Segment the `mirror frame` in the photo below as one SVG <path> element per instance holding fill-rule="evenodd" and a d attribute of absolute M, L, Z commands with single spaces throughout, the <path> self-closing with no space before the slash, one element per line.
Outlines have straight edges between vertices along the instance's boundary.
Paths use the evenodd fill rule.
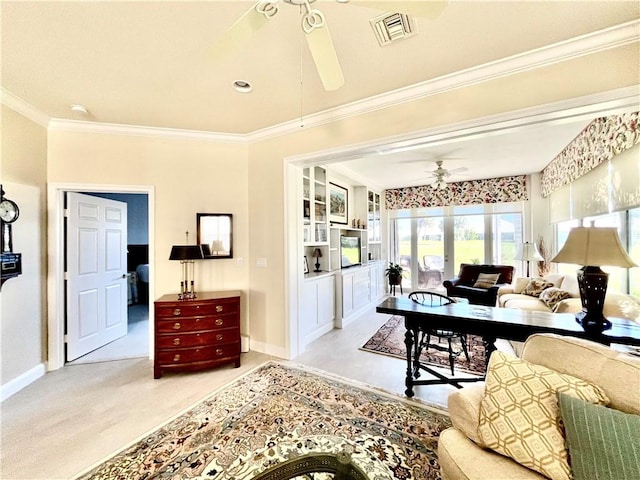
<path fill-rule="evenodd" d="M 206 242 L 203 237 L 203 233 L 201 230 L 201 225 L 203 217 L 227 217 L 229 221 L 229 228 L 228 239 L 224 237 L 223 241 L 227 239 L 229 246 L 229 251 L 222 254 L 215 255 L 210 252 L 209 256 L 205 254 L 204 259 L 216 259 L 233 258 L 233 215 L 228 213 L 196 213 L 197 231 L 197 245 L 202 245 L 203 242 L 208 244 L 212 242 Z"/>

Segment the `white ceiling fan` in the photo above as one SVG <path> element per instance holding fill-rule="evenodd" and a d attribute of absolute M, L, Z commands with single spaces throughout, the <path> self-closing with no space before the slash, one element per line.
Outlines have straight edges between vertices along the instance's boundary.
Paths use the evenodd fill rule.
<path fill-rule="evenodd" d="M 443 160 L 437 160 L 435 161 L 437 168 L 431 172 L 430 178 L 436 179 L 432 184 L 434 188 L 443 190 L 447 188 L 447 183 L 445 180 L 454 175 L 467 171 L 469 169 L 466 167 L 461 167 L 450 170 L 443 168 Z"/>
<path fill-rule="evenodd" d="M 311 6 L 316 0 L 282 0 L 288 4 L 300 7 L 302 12 L 301 27 L 325 90 L 336 90 L 344 84 L 344 77 L 324 15 L 320 10 Z M 238 19 L 214 44 L 214 55 L 219 58 L 242 48 L 250 40 L 254 33 L 264 26 L 278 14 L 278 0 L 260 0 Z M 420 17 L 433 18 L 437 17 L 448 4 L 448 0 L 405 1 L 335 0 L 339 3 L 403 13 Z"/>

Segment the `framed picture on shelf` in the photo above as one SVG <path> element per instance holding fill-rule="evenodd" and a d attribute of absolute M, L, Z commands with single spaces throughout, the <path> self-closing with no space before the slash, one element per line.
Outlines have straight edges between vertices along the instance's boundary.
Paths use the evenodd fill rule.
<path fill-rule="evenodd" d="M 303 273 L 305 274 L 309 273 L 309 268 L 307 259 L 306 254 L 303 259 Z"/>
<path fill-rule="evenodd" d="M 336 184 L 330 183 L 329 194 L 330 199 L 329 204 L 329 221 L 333 223 L 342 224 L 348 224 L 348 191 L 347 189 Z"/>

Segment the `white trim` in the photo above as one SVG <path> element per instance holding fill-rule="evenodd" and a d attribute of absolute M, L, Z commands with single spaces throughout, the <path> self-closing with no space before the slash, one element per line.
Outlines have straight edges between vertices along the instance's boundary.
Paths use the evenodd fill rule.
<path fill-rule="evenodd" d="M 47 128 L 50 120 L 49 116 L 42 112 L 32 105 L 26 102 L 1 86 L 0 89 L 0 99 L 1 103 L 19 113 L 28 119 L 46 128 Z"/>
<path fill-rule="evenodd" d="M 362 157 L 366 155 L 376 155 L 392 153 L 465 140 L 475 137 L 499 134 L 533 125 L 560 123 L 582 119 L 588 122 L 595 116 L 604 116 L 625 111 L 637 110 L 640 106 L 640 84 L 614 90 L 508 112 L 437 127 L 345 146 L 295 156 L 288 159 L 298 165 L 332 164 Z"/>
<path fill-rule="evenodd" d="M 379 95 L 304 117 L 305 128 L 314 127 L 401 104 L 499 78 L 535 69 L 640 41 L 640 19 L 626 23 L 516 55 L 473 67 Z M 250 141 L 254 142 L 294 132 L 300 130 L 300 120 L 291 121 L 253 132 L 250 136 Z"/>
<path fill-rule="evenodd" d="M 149 253 L 153 252 L 155 248 L 155 186 L 119 185 L 82 184 L 68 183 L 49 183 L 48 188 L 48 302 L 47 320 L 48 338 L 48 371 L 55 370 L 65 365 L 64 342 L 65 310 L 64 275 L 64 251 L 65 247 L 64 238 L 64 193 L 68 191 L 81 192 L 102 192 L 135 193 L 148 194 L 148 205 Z M 155 298 L 155 269 L 154 256 L 150 254 L 149 259 L 149 299 Z M 149 358 L 153 358 L 154 344 L 154 310 L 149 308 Z"/>
<path fill-rule="evenodd" d="M 190 139 L 202 141 L 209 141 L 223 143 L 244 144 L 248 142 L 248 135 L 242 134 L 233 134 L 191 130 L 165 128 L 117 124 L 90 122 L 52 118 L 49 124 L 49 129 L 53 130 L 77 132 L 137 136 L 170 138 L 177 139 Z"/>
<path fill-rule="evenodd" d="M 24 388 L 43 376 L 44 376 L 46 371 L 44 363 L 40 363 L 26 372 L 0 386 L 0 402 L 2 402 Z"/>
<path fill-rule="evenodd" d="M 276 346 L 268 343 L 251 340 L 251 351 L 257 352 L 276 357 L 282 359 L 291 360 L 291 357 L 289 357 L 286 347 Z"/>
<path fill-rule="evenodd" d="M 305 130 L 355 116 L 375 111 L 506 76 L 528 71 L 626 45 L 640 41 L 640 19 L 625 23 L 484 64 L 473 67 L 379 95 L 313 114 L 304 117 Z M 226 143 L 253 143 L 300 131 L 300 120 L 296 119 L 245 134 L 237 134 L 101 123 L 50 118 L 2 87 L 1 94 L 2 103 L 35 121 L 54 130 L 60 130 L 140 136 L 150 136 L 205 140 Z"/>

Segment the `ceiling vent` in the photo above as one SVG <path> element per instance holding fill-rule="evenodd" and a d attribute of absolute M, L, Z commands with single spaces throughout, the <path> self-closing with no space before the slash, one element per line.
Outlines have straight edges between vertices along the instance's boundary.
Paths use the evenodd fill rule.
<path fill-rule="evenodd" d="M 386 46 L 393 42 L 415 35 L 417 31 L 416 23 L 412 18 L 405 14 L 397 13 L 386 13 L 369 21 L 370 22 L 380 46 Z"/>

